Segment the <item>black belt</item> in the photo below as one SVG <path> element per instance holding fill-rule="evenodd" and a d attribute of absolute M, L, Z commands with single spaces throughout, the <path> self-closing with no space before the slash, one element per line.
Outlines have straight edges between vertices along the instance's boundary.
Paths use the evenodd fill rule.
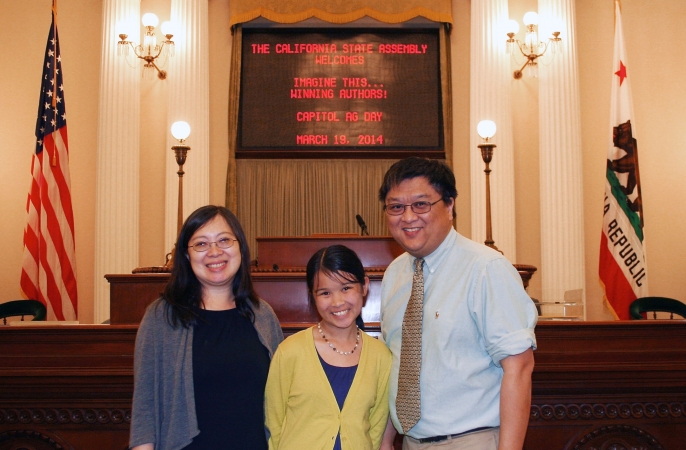
<path fill-rule="evenodd" d="M 461 433 L 449 435 L 435 436 L 426 438 L 414 439 L 420 443 L 432 443 L 444 441 L 449 439 L 453 439 L 464 435 L 493 428 L 491 427 L 481 427 L 473 429 Z"/>

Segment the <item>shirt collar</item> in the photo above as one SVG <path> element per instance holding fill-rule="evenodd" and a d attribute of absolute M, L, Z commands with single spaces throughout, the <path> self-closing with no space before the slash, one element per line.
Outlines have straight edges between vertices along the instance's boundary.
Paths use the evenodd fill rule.
<path fill-rule="evenodd" d="M 457 237 L 457 232 L 451 227 L 447 235 L 441 244 L 430 254 L 424 257 L 424 264 L 429 273 L 433 273 L 447 256 Z M 414 267 L 414 261 L 418 258 L 413 258 L 411 267 Z"/>

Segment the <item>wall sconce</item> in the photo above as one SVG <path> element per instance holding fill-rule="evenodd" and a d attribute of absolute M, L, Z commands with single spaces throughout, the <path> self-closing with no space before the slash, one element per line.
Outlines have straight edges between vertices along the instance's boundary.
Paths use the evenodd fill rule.
<path fill-rule="evenodd" d="M 495 135 L 496 129 L 496 124 L 490 120 L 481 120 L 477 126 L 477 133 L 485 141 L 477 146 L 481 152 L 482 158 L 485 164 L 486 184 L 486 239 L 483 244 L 502 253 L 495 245 L 492 236 L 491 205 L 490 200 L 490 169 L 489 165 L 492 159 L 494 149 L 496 145 L 488 141 Z"/>
<path fill-rule="evenodd" d="M 174 51 L 175 45 L 172 40 L 173 34 L 173 24 L 168 21 L 162 23 L 161 30 L 166 39 L 158 46 L 154 28 L 158 25 L 159 20 L 155 14 L 151 13 L 147 13 L 142 16 L 142 22 L 146 29 L 143 44 L 137 44 L 131 41 L 127 41 L 128 35 L 123 32 L 118 33 L 120 40 L 117 45 L 117 54 L 128 59 L 129 46 L 136 57 L 145 61 L 143 68 L 143 77 L 151 78 L 155 68 L 158 78 L 162 80 L 166 78 L 167 72 L 159 68 L 155 62 L 161 54 L 165 59 L 161 66 L 165 65 L 167 56 L 174 56 Z"/>
<path fill-rule="evenodd" d="M 537 29 L 538 25 L 538 14 L 535 12 L 527 12 L 522 19 L 526 29 L 525 41 L 522 43 L 514 37 L 519 30 L 519 24 L 514 20 L 509 20 L 506 31 L 508 38 L 506 42 L 507 46 L 507 53 L 511 55 L 512 61 L 519 66 L 516 56 L 517 50 L 527 59 L 520 69 L 514 72 L 514 79 L 521 79 L 523 71 L 527 66 L 532 77 L 538 77 L 538 66 L 537 59 L 545 54 L 549 47 L 552 58 L 557 53 L 562 51 L 560 33 L 559 31 L 554 31 L 551 38 L 544 42 L 539 42 Z"/>
<path fill-rule="evenodd" d="M 177 173 L 179 177 L 178 202 L 177 223 L 177 238 L 179 234 L 183 223 L 183 174 L 184 176 L 183 166 L 186 160 L 187 152 L 190 151 L 190 147 L 182 144 L 188 137 L 191 130 L 189 124 L 183 120 L 172 123 L 171 132 L 175 139 L 179 140 L 179 145 L 172 146 L 172 150 L 175 152 L 176 161 L 179 166 Z"/>

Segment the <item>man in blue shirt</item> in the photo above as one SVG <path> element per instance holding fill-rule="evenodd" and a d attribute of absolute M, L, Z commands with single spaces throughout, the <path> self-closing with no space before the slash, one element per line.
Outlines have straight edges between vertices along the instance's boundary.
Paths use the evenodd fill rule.
<path fill-rule="evenodd" d="M 456 188 L 453 172 L 443 162 L 413 157 L 395 163 L 387 172 L 379 192 L 391 235 L 407 251 L 388 266 L 382 283 L 381 302 L 381 337 L 393 354 L 389 399 L 391 414 L 382 449 L 389 449 L 397 430 L 405 435 L 403 450 L 422 449 L 441 441 L 441 449 L 462 449 L 467 448 L 501 450 L 522 448 L 528 423 L 531 398 L 531 375 L 534 365 L 533 351 L 536 345 L 534 330 L 537 318 L 535 306 L 524 290 L 518 273 L 509 261 L 496 251 L 463 237 L 454 230 Z M 420 318 L 414 323 L 422 323 L 419 338 L 407 339 L 407 354 L 421 346 L 421 353 L 414 357 L 419 374 L 417 404 L 409 409 L 417 414 L 398 413 L 408 409 L 405 397 L 407 382 L 399 390 L 404 322 L 413 289 L 413 276 L 419 287 Z M 405 366 L 400 380 L 412 379 Z"/>

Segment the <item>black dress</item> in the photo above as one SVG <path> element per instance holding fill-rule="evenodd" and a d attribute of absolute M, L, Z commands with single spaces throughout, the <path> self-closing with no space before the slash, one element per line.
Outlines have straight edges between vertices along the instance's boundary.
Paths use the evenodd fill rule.
<path fill-rule="evenodd" d="M 268 351 L 261 343 L 253 324 L 234 309 L 222 311 L 199 310 L 200 316 L 195 325 L 193 341 L 193 372 L 196 412 L 200 433 L 185 450 L 235 449 L 264 450 L 268 449 L 264 424 L 264 393 L 270 361 Z"/>

